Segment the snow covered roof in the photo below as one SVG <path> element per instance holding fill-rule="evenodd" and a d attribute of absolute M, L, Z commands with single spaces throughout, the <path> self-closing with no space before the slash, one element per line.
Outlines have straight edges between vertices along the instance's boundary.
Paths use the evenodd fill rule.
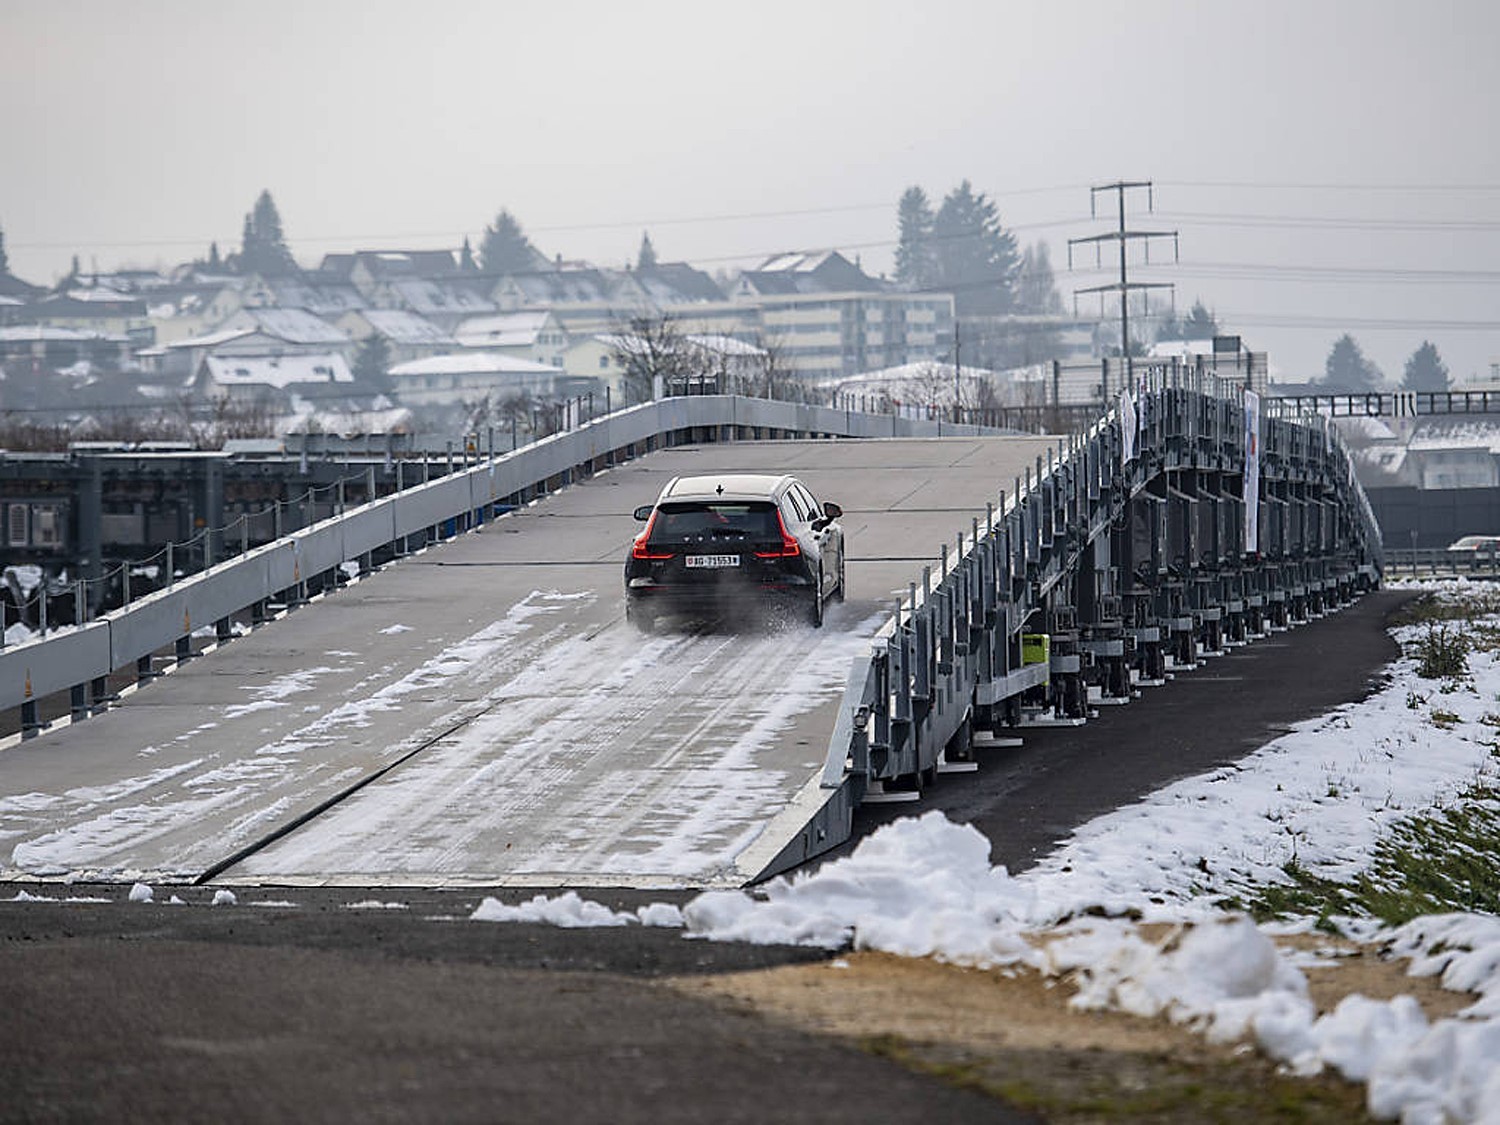
<path fill-rule="evenodd" d="M 349 336 L 305 309 L 289 308 L 253 308 L 241 310 L 227 323 L 227 328 L 251 326 L 269 335 L 293 344 L 312 345 L 343 345 L 349 343 Z"/>
<path fill-rule="evenodd" d="M 417 346 L 451 346 L 456 342 L 454 337 L 417 313 L 402 309 L 367 309 L 360 314 L 379 334 L 400 345 Z"/>
<path fill-rule="evenodd" d="M 1408 450 L 1443 450 L 1480 449 L 1492 453 L 1500 453 L 1500 421 L 1469 420 L 1459 421 L 1424 419 L 1411 435 L 1407 442 Z"/>
<path fill-rule="evenodd" d="M 296 278 L 266 278 L 266 284 L 275 296 L 276 304 L 284 309 L 302 309 L 319 316 L 335 315 L 366 308 L 368 303 L 353 285 L 345 283 L 312 283 Z"/>
<path fill-rule="evenodd" d="M 377 277 L 412 276 L 441 276 L 455 272 L 456 260 L 452 250 L 413 250 L 361 251 L 326 254 L 322 261 L 319 272 L 348 278 L 356 264 L 363 264 L 370 273 Z"/>
<path fill-rule="evenodd" d="M 389 376 L 396 377 L 445 374 L 450 375 L 501 373 L 512 374 L 551 374 L 559 372 L 559 368 L 499 353 L 480 351 L 472 351 L 440 355 L 399 364 L 389 369 Z"/>
<path fill-rule="evenodd" d="M 724 293 L 710 275 L 685 263 L 665 263 L 634 271 L 632 276 L 652 300 L 659 304 L 677 304 L 699 302 L 720 302 L 726 299 Z"/>
<path fill-rule="evenodd" d="M 687 343 L 704 351 L 727 357 L 739 357 L 743 358 L 762 357 L 768 354 L 764 348 L 729 335 L 715 334 L 691 334 L 684 337 Z"/>
<path fill-rule="evenodd" d="M 527 301 L 537 304 L 586 304 L 607 302 L 619 282 L 602 271 L 591 269 L 549 270 L 518 272 L 507 276 L 507 284 L 519 290 Z"/>
<path fill-rule="evenodd" d="M 165 351 L 201 348 L 211 348 L 255 333 L 256 329 L 246 327 L 225 329 L 195 337 L 178 340 L 162 345 L 160 350 Z"/>
<path fill-rule="evenodd" d="M 471 318 L 462 322 L 454 334 L 460 344 L 466 347 L 521 347 L 534 345 L 551 315 L 547 310 L 534 310 Z"/>
<path fill-rule="evenodd" d="M 352 383 L 354 378 L 343 356 L 337 352 L 321 354 L 286 355 L 277 357 L 208 356 L 204 360 L 204 368 L 218 386 L 269 386 L 281 389 L 295 383 Z"/>
<path fill-rule="evenodd" d="M 811 294 L 841 292 L 874 292 L 885 288 L 882 283 L 864 273 L 860 267 L 836 251 L 786 253 L 769 257 L 755 269 L 741 272 L 739 285 L 762 295 Z"/>
<path fill-rule="evenodd" d="M 93 331 L 33 325 L 20 325 L 0 328 L 0 342 L 83 342 L 94 341 L 127 342 L 129 337 Z"/>
<path fill-rule="evenodd" d="M 461 284 L 410 277 L 391 281 L 391 288 L 411 310 L 423 315 L 477 315 L 495 312 L 495 304 Z"/>
<path fill-rule="evenodd" d="M 133 295 L 102 285 L 89 287 L 75 287 L 66 291 L 66 297 L 71 300 L 83 302 L 106 302 L 110 303 L 127 302 L 137 300 Z"/>

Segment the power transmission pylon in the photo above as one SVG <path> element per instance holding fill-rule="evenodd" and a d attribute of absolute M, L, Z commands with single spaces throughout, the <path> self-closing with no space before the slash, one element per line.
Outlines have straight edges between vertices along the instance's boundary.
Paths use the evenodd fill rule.
<path fill-rule="evenodd" d="M 1149 264 L 1149 239 L 1171 237 L 1174 247 L 1174 261 L 1178 259 L 1178 231 L 1143 231 L 1126 229 L 1125 194 L 1127 190 L 1145 188 L 1148 193 L 1148 211 L 1154 211 L 1154 198 L 1151 181 L 1119 181 L 1091 188 L 1091 217 L 1097 217 L 1096 203 L 1099 192 L 1115 192 L 1118 200 L 1118 229 L 1099 235 L 1068 239 L 1069 269 L 1072 269 L 1072 252 L 1075 244 L 1093 243 L 1096 248 L 1096 260 L 1103 264 L 1099 248 L 1104 242 L 1117 242 L 1119 249 L 1119 281 L 1108 284 L 1074 290 L 1076 316 L 1076 299 L 1080 294 L 1118 292 L 1120 296 L 1121 347 L 1125 365 L 1125 380 L 1127 385 L 1132 381 L 1133 369 L 1128 326 L 1129 318 L 1128 305 L 1130 292 L 1174 288 L 1173 283 L 1131 282 L 1128 277 L 1127 246 L 1131 240 L 1143 240 L 1145 262 Z M 1101 388 L 1106 399 L 1109 391 L 1106 386 Z"/>

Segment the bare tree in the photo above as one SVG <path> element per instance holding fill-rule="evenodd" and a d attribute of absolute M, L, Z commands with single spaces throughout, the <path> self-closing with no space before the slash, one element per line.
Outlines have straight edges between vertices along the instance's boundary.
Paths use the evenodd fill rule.
<path fill-rule="evenodd" d="M 758 397 L 801 402 L 813 401 L 814 396 L 805 379 L 797 373 L 789 361 L 785 344 L 779 337 L 758 335 L 754 343 L 761 350 L 753 365 L 753 373 L 745 392 Z"/>
<path fill-rule="evenodd" d="M 661 377 L 669 394 L 674 384 L 683 385 L 698 372 L 698 359 L 676 320 L 668 314 L 639 314 L 618 326 L 612 347 L 612 355 L 624 371 L 624 389 L 627 405 L 650 401 L 653 396 L 657 377 Z"/>

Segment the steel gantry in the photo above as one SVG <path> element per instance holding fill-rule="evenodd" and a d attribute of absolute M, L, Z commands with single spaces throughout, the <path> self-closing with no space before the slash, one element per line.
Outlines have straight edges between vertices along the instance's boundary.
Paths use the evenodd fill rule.
<path fill-rule="evenodd" d="M 921 789 L 944 763 L 969 758 L 975 737 L 1033 724 L 1081 724 L 1096 704 L 1125 702 L 1140 685 L 1163 683 L 1169 669 L 1325 613 L 1379 584 L 1382 565 L 1379 530 L 1340 437 L 1321 415 L 1266 417 L 1244 386 L 1174 366 L 1147 368 L 1087 433 L 1063 439 L 1020 478 L 997 489 L 995 501 L 911 586 L 869 653 L 853 665 L 821 780 L 826 802 L 770 870 L 784 870 L 846 838 L 854 806 L 889 789 Z"/>

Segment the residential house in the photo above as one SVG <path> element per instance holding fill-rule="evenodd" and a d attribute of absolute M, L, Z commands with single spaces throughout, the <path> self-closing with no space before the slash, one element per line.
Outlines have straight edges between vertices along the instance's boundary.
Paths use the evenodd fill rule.
<path fill-rule="evenodd" d="M 451 333 L 465 320 L 494 313 L 497 306 L 484 294 L 485 286 L 480 282 L 458 278 L 439 280 L 410 277 L 398 277 L 383 283 L 377 289 L 373 302 L 376 307 L 403 309 L 423 317 Z"/>
<path fill-rule="evenodd" d="M 208 356 L 203 359 L 190 388 L 196 398 L 226 402 L 244 410 L 263 411 L 277 434 L 309 431 L 347 434 L 379 432 L 401 432 L 411 427 L 411 412 L 376 389 L 358 383 L 342 354 L 335 352 L 269 356 Z"/>
<path fill-rule="evenodd" d="M 517 312 L 545 309 L 551 312 L 556 321 L 570 337 L 577 338 L 618 327 L 631 313 L 617 301 L 618 276 L 615 272 L 591 268 L 570 267 L 563 269 L 539 270 L 506 274 L 493 284 L 490 295 L 499 312 Z"/>
<path fill-rule="evenodd" d="M 34 372 L 67 368 L 83 362 L 106 368 L 117 368 L 127 363 L 131 352 L 131 342 L 128 337 L 87 330 L 54 327 L 37 324 L 21 324 L 0 327 L 0 368 L 16 372 L 24 369 Z"/>
<path fill-rule="evenodd" d="M 562 368 L 570 337 L 551 310 L 541 309 L 496 314 L 464 320 L 453 334 L 461 347 L 491 351 Z"/>
<path fill-rule="evenodd" d="M 760 340 L 777 355 L 779 362 L 803 379 L 818 380 L 911 362 L 942 359 L 952 346 L 953 304 L 952 294 L 903 292 L 865 274 L 859 266 L 835 251 L 778 255 L 739 275 L 730 292 L 731 299 L 755 310 Z"/>
<path fill-rule="evenodd" d="M 581 383 L 586 380 L 593 380 L 597 388 L 596 396 L 607 394 L 611 407 L 617 407 L 628 403 L 627 372 L 618 344 L 620 337 L 614 334 L 598 333 L 574 339 L 566 347 L 561 365 L 568 379 Z"/>
<path fill-rule="evenodd" d="M 348 335 L 304 310 L 243 309 L 231 316 L 219 330 L 203 335 L 177 340 L 159 347 L 138 352 L 137 356 L 151 373 L 168 382 L 181 382 L 197 374 L 206 356 L 274 358 L 291 355 L 322 354 L 334 351 L 346 356 L 353 347 Z"/>
<path fill-rule="evenodd" d="M 324 387 L 354 384 L 354 378 L 346 360 L 337 351 L 270 356 L 241 355 L 237 356 L 209 355 L 204 357 L 194 375 L 190 388 L 195 397 L 208 399 L 227 398 L 233 401 L 262 401 L 284 396 L 293 385 Z"/>
<path fill-rule="evenodd" d="M 302 309 L 316 316 L 332 321 L 350 312 L 368 308 L 369 303 L 355 285 L 336 276 L 308 273 L 299 275 L 255 280 L 256 300 L 245 302 L 261 307 L 274 307 L 286 309 Z"/>
<path fill-rule="evenodd" d="M 148 314 L 153 325 L 156 348 L 210 333 L 245 306 L 243 279 L 219 276 L 176 281 L 172 286 L 152 293 L 148 303 Z"/>
<path fill-rule="evenodd" d="M 61 293 L 52 294 L 33 301 L 20 313 L 26 321 L 42 326 L 92 332 L 107 336 L 124 336 L 136 347 L 149 347 L 154 341 L 154 329 L 148 315 L 146 302 L 139 297 L 104 287 L 77 286 Z"/>
<path fill-rule="evenodd" d="M 399 278 L 448 279 L 458 274 L 457 262 L 452 252 L 445 250 L 409 250 L 405 251 L 361 251 L 326 254 L 317 273 L 322 277 L 352 285 L 367 302 L 376 307 L 390 307 L 382 298 L 382 289 L 389 282 Z"/>
<path fill-rule="evenodd" d="M 372 336 L 380 336 L 386 340 L 392 365 L 454 351 L 459 342 L 451 334 L 420 315 L 404 309 L 366 309 L 348 312 L 336 321 L 336 327 L 358 342 Z"/>
<path fill-rule="evenodd" d="M 251 307 L 242 309 L 221 324 L 220 330 L 248 329 L 280 343 L 270 349 L 270 354 L 335 350 L 346 353 L 351 347 L 350 335 L 304 309 Z M 236 354 L 251 354 L 242 341 L 234 350 Z"/>
<path fill-rule="evenodd" d="M 398 364 L 387 373 L 401 403 L 408 406 L 445 406 L 474 405 L 488 398 L 493 404 L 518 395 L 545 397 L 557 394 L 563 373 L 559 368 L 493 352 L 464 351 Z"/>

